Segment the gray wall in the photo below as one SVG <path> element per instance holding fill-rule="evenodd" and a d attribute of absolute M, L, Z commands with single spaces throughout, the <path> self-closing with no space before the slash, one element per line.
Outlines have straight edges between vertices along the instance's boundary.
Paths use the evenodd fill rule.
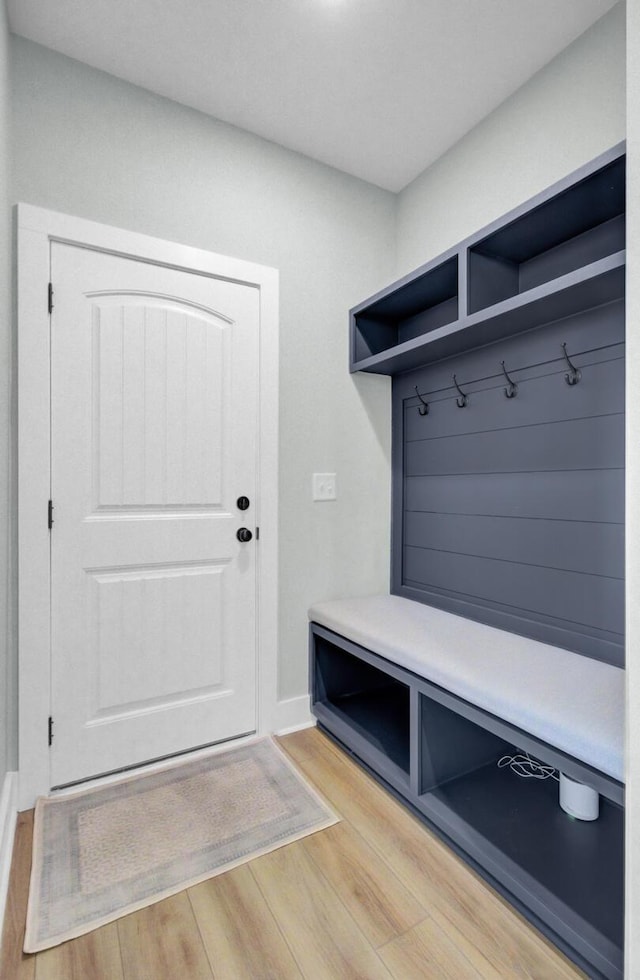
<path fill-rule="evenodd" d="M 279 268 L 281 298 L 280 471 L 280 698 L 302 695 L 307 687 L 306 608 L 318 598 L 385 589 L 388 580 L 389 452 L 388 379 L 349 377 L 345 310 L 392 275 L 395 223 L 394 195 L 26 41 L 15 38 L 13 51 L 15 176 L 13 199 Z M 311 472 L 337 471 L 339 498 L 335 503 L 311 503 Z"/>
<path fill-rule="evenodd" d="M 628 384 L 626 413 L 627 425 L 626 491 L 627 509 L 627 541 L 634 544 L 627 548 L 626 576 L 627 594 L 627 692 L 626 901 L 626 949 L 627 977 L 632 978 L 640 976 L 640 602 L 640 490 L 640 402 L 635 396 L 632 382 Z M 628 172 L 627 266 L 632 272 L 627 278 L 627 372 L 630 380 L 640 373 L 640 218 L 640 0 L 628 0 L 627 43 L 627 134 Z"/>
<path fill-rule="evenodd" d="M 0 6 L 0 788 L 4 774 L 13 761 L 7 751 L 8 737 L 15 727 L 15 698 L 12 693 L 13 685 L 12 678 L 15 666 L 15 648 L 10 647 L 12 630 L 9 625 L 10 606 L 9 588 L 11 580 L 9 539 L 10 485 L 10 459 L 9 436 L 10 431 L 11 339 L 11 221 L 9 205 L 10 169 L 9 165 L 10 51 L 9 39 L 4 2 Z"/>
<path fill-rule="evenodd" d="M 399 194 L 398 204 L 397 275 L 403 275 L 452 246 L 625 138 L 625 4 L 619 4 L 574 42 Z"/>

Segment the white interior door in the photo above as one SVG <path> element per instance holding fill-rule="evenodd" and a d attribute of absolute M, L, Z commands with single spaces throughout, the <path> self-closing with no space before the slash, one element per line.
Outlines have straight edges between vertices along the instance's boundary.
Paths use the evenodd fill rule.
<path fill-rule="evenodd" d="M 51 254 L 54 307 L 51 322 L 51 425 L 53 526 L 51 532 L 52 616 L 52 785 L 60 785 L 250 732 L 256 729 L 256 551 L 255 520 L 258 390 L 259 296 L 253 287 L 65 244 L 53 243 Z M 242 544 L 236 533 L 243 525 L 253 533 L 253 540 Z M 249 509 L 241 512 L 236 503 L 239 496 L 249 497 Z"/>

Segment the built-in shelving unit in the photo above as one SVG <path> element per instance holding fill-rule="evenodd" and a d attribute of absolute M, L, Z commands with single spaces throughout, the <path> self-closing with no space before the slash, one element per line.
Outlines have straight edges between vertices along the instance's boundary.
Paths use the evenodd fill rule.
<path fill-rule="evenodd" d="M 616 148 L 591 165 L 509 214 L 481 232 L 350 310 L 350 370 L 395 374 L 498 340 L 624 296 L 625 234 L 625 158 L 622 148 Z"/>
<path fill-rule="evenodd" d="M 350 370 L 392 375 L 393 480 L 391 593 L 623 667 L 625 168 L 624 147 L 620 145 L 350 311 Z M 320 725 L 350 751 L 589 973 L 615 980 L 623 976 L 623 787 L 616 781 L 344 638 L 312 623 L 312 707 Z M 601 792 L 600 818 L 592 823 L 571 821 L 558 805 L 557 783 L 522 780 L 497 760 L 521 748 Z"/>
<path fill-rule="evenodd" d="M 458 292 L 458 254 L 433 263 L 422 272 L 415 274 L 399 288 L 386 292 L 372 302 L 360 313 L 356 315 L 356 329 L 354 333 L 354 357 L 358 363 L 373 359 L 381 363 L 398 349 L 412 348 L 434 334 L 438 334 L 457 323 L 459 315 Z"/>
<path fill-rule="evenodd" d="M 508 766 L 498 767 L 498 759 L 524 750 L 551 766 L 565 766 L 574 779 L 593 783 L 594 772 L 591 768 L 433 684 L 315 623 L 311 627 L 312 708 L 319 724 L 410 805 L 436 831 L 465 855 L 471 864 L 593 977 L 622 978 L 624 853 L 624 816 L 621 784 L 599 773 L 600 815 L 593 823 L 573 820 L 558 805 L 558 782 L 521 779 Z"/>

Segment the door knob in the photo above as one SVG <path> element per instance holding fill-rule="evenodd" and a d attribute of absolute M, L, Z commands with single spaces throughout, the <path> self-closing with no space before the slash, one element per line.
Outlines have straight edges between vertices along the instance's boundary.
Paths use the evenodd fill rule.
<path fill-rule="evenodd" d="M 251 541 L 253 536 L 251 531 L 247 528 L 241 527 L 237 532 L 237 539 L 241 542 L 245 543 Z"/>

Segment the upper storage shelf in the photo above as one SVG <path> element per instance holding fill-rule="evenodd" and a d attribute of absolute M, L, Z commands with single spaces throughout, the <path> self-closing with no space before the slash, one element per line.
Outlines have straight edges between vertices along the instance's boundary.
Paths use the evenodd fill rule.
<path fill-rule="evenodd" d="M 474 313 L 561 277 L 623 250 L 625 246 L 625 158 L 619 158 L 611 163 L 469 247 L 469 312 Z"/>
<path fill-rule="evenodd" d="M 350 369 L 393 375 L 619 298 L 624 297 L 625 233 L 625 148 L 620 145 L 441 256 L 351 310 Z"/>
<path fill-rule="evenodd" d="M 458 320 L 458 256 L 454 255 L 422 274 L 417 274 L 401 285 L 382 295 L 357 316 L 357 330 L 354 338 L 356 359 L 360 360 L 395 349 L 415 340 L 422 340 L 437 328 L 454 323 Z"/>

